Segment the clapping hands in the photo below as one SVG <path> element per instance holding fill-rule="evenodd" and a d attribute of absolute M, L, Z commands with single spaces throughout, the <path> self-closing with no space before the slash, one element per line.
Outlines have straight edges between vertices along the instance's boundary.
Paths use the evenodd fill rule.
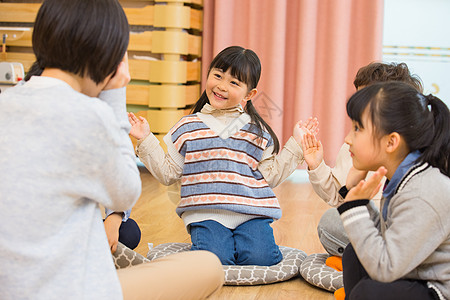
<path fill-rule="evenodd" d="M 319 131 L 319 123 L 317 119 L 310 117 L 306 122 L 300 121 L 297 123 L 294 129 L 294 137 L 303 150 L 303 155 L 309 169 L 312 170 L 316 168 L 322 162 L 323 158 L 323 148 L 321 142 L 317 140 L 316 135 Z"/>

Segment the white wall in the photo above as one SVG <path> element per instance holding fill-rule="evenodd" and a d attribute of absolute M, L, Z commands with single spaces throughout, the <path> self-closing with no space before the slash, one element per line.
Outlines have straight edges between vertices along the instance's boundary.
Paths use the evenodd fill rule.
<path fill-rule="evenodd" d="M 443 100 L 450 108 L 450 0 L 384 0 L 385 4 L 384 13 L 383 50 L 383 61 L 388 62 L 405 62 L 413 73 L 417 74 L 423 81 L 425 94 L 431 93 Z"/>

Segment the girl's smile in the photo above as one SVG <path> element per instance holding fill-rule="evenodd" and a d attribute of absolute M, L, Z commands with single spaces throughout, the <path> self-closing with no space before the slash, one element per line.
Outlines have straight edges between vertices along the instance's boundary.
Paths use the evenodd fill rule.
<path fill-rule="evenodd" d="M 214 92 L 213 91 L 214 96 L 220 101 L 221 100 L 227 100 L 227 99 L 226 97 L 221 95 L 220 93 Z"/>
<path fill-rule="evenodd" d="M 232 76 L 230 70 L 224 71 L 220 69 L 214 68 L 209 72 L 206 84 L 206 94 L 211 105 L 212 106 L 217 109 L 225 109 L 234 107 L 240 104 L 242 101 L 251 99 L 256 93 L 256 88 L 249 91 L 246 83 L 239 81 L 236 77 Z"/>

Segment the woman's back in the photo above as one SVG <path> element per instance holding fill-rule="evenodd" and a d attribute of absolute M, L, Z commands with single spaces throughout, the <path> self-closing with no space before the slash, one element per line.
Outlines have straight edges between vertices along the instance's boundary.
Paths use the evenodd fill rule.
<path fill-rule="evenodd" d="M 3 212 L 0 239 L 1 288 L 0 293 L 2 299 L 50 299 L 57 295 L 63 295 L 73 299 L 114 297 L 121 298 L 120 287 L 109 252 L 98 202 L 106 206 L 128 207 L 140 193 L 139 173 L 133 160 L 131 146 L 129 159 L 111 154 L 113 146 L 118 146 L 121 139 L 119 125 L 111 109 L 103 101 L 75 92 L 70 86 L 59 80 L 46 77 L 33 77 L 30 81 L 21 86 L 10 89 L 0 95 L 0 179 L 0 208 Z M 109 187 L 114 185 L 123 190 L 118 199 L 112 196 L 113 192 Z M 115 169 L 118 174 L 106 174 Z M 130 170 L 119 173 L 119 169 Z"/>

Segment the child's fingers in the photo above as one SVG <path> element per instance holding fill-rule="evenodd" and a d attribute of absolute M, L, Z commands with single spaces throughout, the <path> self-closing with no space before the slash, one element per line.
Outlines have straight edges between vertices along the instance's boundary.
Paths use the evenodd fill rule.
<path fill-rule="evenodd" d="M 133 118 L 134 115 L 132 113 L 128 113 L 128 119 L 130 123 L 130 124 L 134 125 L 135 124 L 135 120 Z"/>
<path fill-rule="evenodd" d="M 313 118 L 315 119 L 315 123 L 314 128 L 315 134 L 318 134 L 319 130 L 319 120 L 318 122 L 317 118 Z"/>
<path fill-rule="evenodd" d="M 313 125 L 314 121 L 312 117 L 310 117 L 307 119 L 306 126 L 307 128 L 311 130 L 313 127 Z"/>
<path fill-rule="evenodd" d="M 314 135 L 313 136 L 310 132 L 307 134 L 305 134 L 305 142 L 308 148 L 316 148 L 317 146 L 317 141 Z"/>
<path fill-rule="evenodd" d="M 319 123 L 316 117 L 309 117 L 306 122 L 305 121 L 304 127 L 311 131 L 312 134 L 314 135 L 318 133 L 318 127 Z"/>
<path fill-rule="evenodd" d="M 369 189 L 375 189 L 379 186 L 381 181 L 383 177 L 386 173 L 387 171 L 384 167 L 380 167 L 372 176 L 367 179 L 366 183 L 366 187 Z"/>
<path fill-rule="evenodd" d="M 137 117 L 134 113 L 130 113 L 131 115 L 132 120 L 137 123 L 138 122 L 138 118 Z"/>
<path fill-rule="evenodd" d="M 303 138 L 301 140 L 301 144 L 303 151 L 304 151 L 309 148 L 305 140 L 306 138 L 304 135 Z"/>
<path fill-rule="evenodd" d="M 383 166 L 382 166 L 376 171 L 380 173 L 380 175 L 385 176 L 387 173 L 387 169 Z"/>
<path fill-rule="evenodd" d="M 377 187 L 376 187 L 372 193 L 370 198 L 373 199 L 371 198 L 375 197 L 379 190 L 380 190 L 382 183 L 380 182 Z"/>
<path fill-rule="evenodd" d="M 301 142 L 302 140 L 302 143 L 303 149 L 307 149 L 310 148 L 309 141 L 308 143 L 308 138 L 306 134 L 305 133 L 302 137 Z"/>
<path fill-rule="evenodd" d="M 117 67 L 115 73 L 109 80 L 105 86 L 104 89 L 105 90 L 115 89 L 124 87 L 128 84 L 131 79 L 131 74 L 130 76 L 128 61 L 128 56 L 126 52 L 122 60 Z"/>
<path fill-rule="evenodd" d="M 318 129 L 319 123 L 316 117 L 314 118 L 313 118 L 311 122 L 311 126 L 310 130 L 316 134 L 318 133 Z"/>
<path fill-rule="evenodd" d="M 308 140 L 310 147 L 316 147 L 317 145 L 317 141 L 315 137 L 312 133 L 310 133 L 306 136 L 308 136 Z"/>

